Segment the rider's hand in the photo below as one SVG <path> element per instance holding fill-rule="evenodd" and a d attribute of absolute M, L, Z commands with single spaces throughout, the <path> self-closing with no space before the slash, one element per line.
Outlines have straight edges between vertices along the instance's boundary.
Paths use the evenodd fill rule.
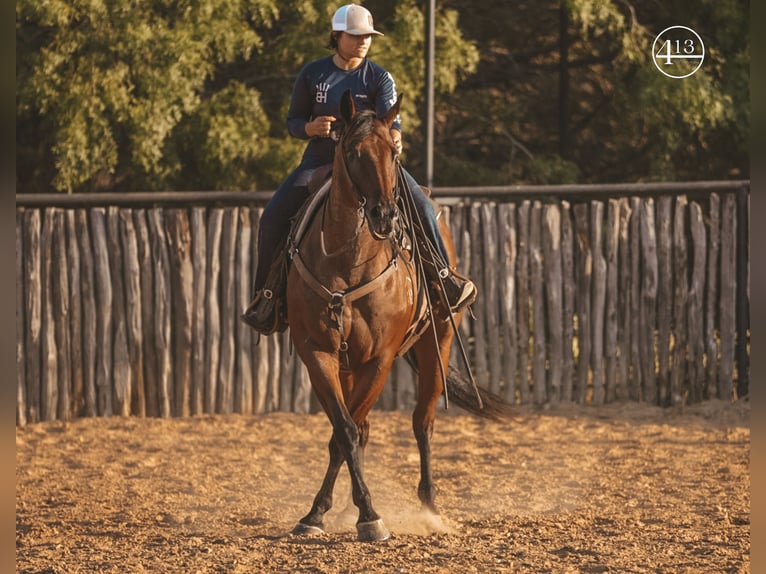
<path fill-rule="evenodd" d="M 402 136 L 400 131 L 396 129 L 391 129 L 390 131 L 395 148 L 397 154 L 401 154 L 402 150 Z"/>
<path fill-rule="evenodd" d="M 309 137 L 329 137 L 332 129 L 332 122 L 336 121 L 335 116 L 318 116 L 310 122 L 306 124 L 306 132 Z"/>

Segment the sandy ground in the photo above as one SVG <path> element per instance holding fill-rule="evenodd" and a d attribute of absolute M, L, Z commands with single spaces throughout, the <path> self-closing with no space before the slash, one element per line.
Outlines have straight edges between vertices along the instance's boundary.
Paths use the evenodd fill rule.
<path fill-rule="evenodd" d="M 519 409 L 514 419 L 503 423 L 481 420 L 452 409 L 438 413 L 433 449 L 441 518 L 422 515 L 417 498 L 418 456 L 408 413 L 373 412 L 365 474 L 377 509 L 393 534 L 389 541 L 369 544 L 356 542 L 354 509 L 348 507 L 348 479 L 344 468 L 336 492 L 336 507 L 326 516 L 326 535 L 303 538 L 288 534 L 295 522 L 307 512 L 325 470 L 330 427 L 324 415 L 217 416 L 170 420 L 111 418 L 31 425 L 16 431 L 16 572 L 57 573 L 132 572 L 345 572 L 364 573 L 477 572 L 750 572 L 750 433 L 748 404 L 707 403 L 678 412 L 631 404 L 606 407 L 562 407 L 541 411 Z"/>

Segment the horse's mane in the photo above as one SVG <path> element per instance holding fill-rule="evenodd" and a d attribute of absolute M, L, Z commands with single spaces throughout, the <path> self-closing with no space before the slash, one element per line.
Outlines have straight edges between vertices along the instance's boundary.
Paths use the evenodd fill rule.
<path fill-rule="evenodd" d="M 370 110 L 363 110 L 354 115 L 346 129 L 344 136 L 344 147 L 353 149 L 366 138 L 372 134 L 377 117 L 374 111 Z"/>

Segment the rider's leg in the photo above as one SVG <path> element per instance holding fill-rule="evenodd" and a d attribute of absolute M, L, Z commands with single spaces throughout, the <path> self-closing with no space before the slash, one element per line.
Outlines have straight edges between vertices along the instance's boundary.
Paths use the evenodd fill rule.
<path fill-rule="evenodd" d="M 476 287 L 470 279 L 458 273 L 449 263 L 449 255 L 438 227 L 435 210 L 432 203 L 423 190 L 406 170 L 402 170 L 412 192 L 412 196 L 422 224 L 424 233 L 437 250 L 437 257 L 433 258 L 434 267 L 426 265 L 426 270 L 438 273 L 444 286 L 444 294 L 451 310 L 456 313 L 475 300 L 477 293 Z M 434 282 L 438 284 L 438 278 L 434 278 Z"/>
<path fill-rule="evenodd" d="M 269 289 L 265 288 L 274 258 L 289 228 L 289 221 L 298 211 L 308 196 L 308 188 L 304 185 L 295 185 L 296 182 L 303 183 L 299 178 L 300 172 L 296 170 L 280 186 L 264 209 L 259 225 L 257 269 L 254 284 L 254 297 L 241 316 L 243 321 L 261 333 L 268 334 L 278 327 L 276 305 L 271 289 L 278 292 L 280 285 L 268 285 Z"/>
<path fill-rule="evenodd" d="M 290 218 L 295 215 L 308 197 L 308 188 L 304 185 L 296 186 L 295 183 L 301 172 L 295 171 L 279 187 L 265 207 L 259 223 L 257 269 L 254 284 L 254 290 L 256 294 L 263 288 L 277 250 L 285 235 L 288 231 Z"/>

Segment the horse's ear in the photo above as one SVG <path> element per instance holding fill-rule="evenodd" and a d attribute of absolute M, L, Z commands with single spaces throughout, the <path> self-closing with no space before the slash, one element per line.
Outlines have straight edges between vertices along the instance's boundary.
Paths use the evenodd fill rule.
<path fill-rule="evenodd" d="M 340 105 L 341 115 L 347 126 L 355 114 L 355 106 L 351 94 L 351 90 L 347 90 L 342 94 Z"/>
<path fill-rule="evenodd" d="M 397 98 L 396 102 L 388 111 L 382 119 L 386 126 L 390 128 L 396 119 L 399 113 L 400 105 L 402 100 L 403 94 L 400 93 Z"/>

